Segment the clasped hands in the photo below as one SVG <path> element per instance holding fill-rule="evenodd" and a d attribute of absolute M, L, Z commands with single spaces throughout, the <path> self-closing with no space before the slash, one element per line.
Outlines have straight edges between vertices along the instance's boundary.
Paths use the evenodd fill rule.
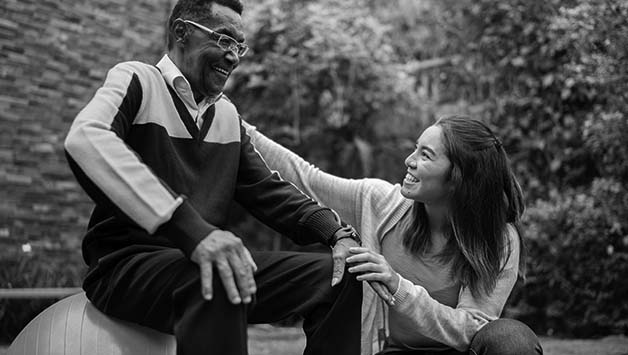
<path fill-rule="evenodd" d="M 196 247 L 191 255 L 191 260 L 199 265 L 202 291 L 203 297 L 207 300 L 211 300 L 213 296 L 213 268 L 215 265 L 228 297 L 233 304 L 250 303 L 256 291 L 254 276 L 257 267 L 250 253 L 239 238 L 229 231 L 215 230 L 202 240 Z M 338 284 L 343 278 L 346 262 L 350 265 L 348 272 L 357 274 L 356 279 L 360 281 L 367 281 L 377 295 L 390 305 L 394 305 L 394 299 L 392 294 L 396 289 L 399 277 L 382 256 L 360 246 L 357 241 L 349 238 L 338 239 L 332 250 L 333 262 L 332 286 Z"/>

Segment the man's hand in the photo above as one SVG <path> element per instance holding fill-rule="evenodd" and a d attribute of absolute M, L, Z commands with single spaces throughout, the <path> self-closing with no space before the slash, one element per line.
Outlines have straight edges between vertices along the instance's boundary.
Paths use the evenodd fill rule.
<path fill-rule="evenodd" d="M 246 304 L 250 303 L 256 291 L 256 286 L 253 274 L 257 268 L 250 253 L 239 238 L 230 232 L 221 230 L 215 230 L 202 240 L 191 254 L 191 260 L 199 265 L 203 297 L 207 300 L 211 300 L 213 296 L 212 280 L 213 276 L 213 265 L 217 268 L 223 285 L 229 298 L 234 305 L 242 302 Z"/>
<path fill-rule="evenodd" d="M 332 287 L 339 283 L 343 278 L 346 262 L 346 258 L 352 255 L 349 248 L 355 247 L 359 247 L 359 244 L 354 240 L 350 238 L 345 238 L 338 240 L 332 251 L 333 263 Z M 379 297 L 383 299 L 388 305 L 393 306 L 395 301 L 394 298 L 386 286 L 379 282 L 375 281 L 368 281 L 371 287 Z"/>
<path fill-rule="evenodd" d="M 342 280 L 344 273 L 346 261 L 346 258 L 352 255 L 349 250 L 352 247 L 359 247 L 358 242 L 352 239 L 348 238 L 344 238 L 337 241 L 332 250 L 333 264 L 333 268 L 332 281 L 331 283 L 332 287 L 339 283 Z"/>

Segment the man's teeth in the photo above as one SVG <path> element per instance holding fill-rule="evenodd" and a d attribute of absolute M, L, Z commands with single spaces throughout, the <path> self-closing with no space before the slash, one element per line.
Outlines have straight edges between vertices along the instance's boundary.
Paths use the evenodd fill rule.
<path fill-rule="evenodd" d="M 405 177 L 405 179 L 406 181 L 414 183 L 420 181 L 417 179 L 412 175 L 408 173 Z"/>
<path fill-rule="evenodd" d="M 228 75 L 229 73 L 229 72 L 221 68 L 217 67 L 213 67 L 213 69 L 225 75 Z"/>

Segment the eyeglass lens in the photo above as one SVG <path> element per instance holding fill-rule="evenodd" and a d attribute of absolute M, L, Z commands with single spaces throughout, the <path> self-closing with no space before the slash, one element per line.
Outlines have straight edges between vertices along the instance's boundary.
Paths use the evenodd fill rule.
<path fill-rule="evenodd" d="M 248 51 L 248 47 L 239 43 L 236 42 L 229 38 L 225 36 L 220 35 L 218 39 L 217 44 L 224 50 L 229 50 L 233 51 L 239 55 L 239 56 L 243 56 Z"/>

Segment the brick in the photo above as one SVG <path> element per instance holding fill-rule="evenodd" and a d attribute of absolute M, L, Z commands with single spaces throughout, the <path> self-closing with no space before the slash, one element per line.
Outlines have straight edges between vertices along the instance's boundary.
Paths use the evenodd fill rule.
<path fill-rule="evenodd" d="M 67 165 L 63 151 L 63 141 L 72 120 L 102 83 L 108 70 L 116 63 L 124 60 L 141 58 L 150 62 L 156 62 L 162 53 L 165 21 L 172 1 L 164 0 L 101 0 L 96 2 L 80 0 L 4 0 L 1 5 L 3 13 L 0 24 L 0 130 L 0 238 L 6 241 L 31 241 L 45 245 L 52 242 L 75 248 L 79 247 L 93 204 L 74 179 Z"/>

